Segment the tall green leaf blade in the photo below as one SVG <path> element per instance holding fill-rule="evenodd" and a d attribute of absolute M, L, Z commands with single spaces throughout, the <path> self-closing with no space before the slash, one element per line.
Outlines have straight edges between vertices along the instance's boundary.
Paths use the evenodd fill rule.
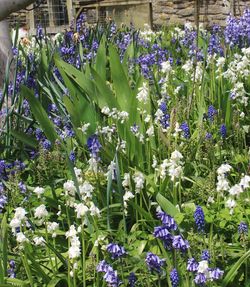
<path fill-rule="evenodd" d="M 22 86 L 21 89 L 21 93 L 28 101 L 30 105 L 31 109 L 32 112 L 34 116 L 39 123 L 43 131 L 48 139 L 53 143 L 55 142 L 55 141 L 58 137 L 54 127 L 51 121 L 50 121 L 46 112 L 39 101 L 31 90 L 24 86 Z"/>
<path fill-rule="evenodd" d="M 11 135 L 25 144 L 31 147 L 36 148 L 38 145 L 38 143 L 35 138 L 31 137 L 24 133 L 25 132 L 11 130 L 11 132 L 9 133 L 13 134 Z"/>

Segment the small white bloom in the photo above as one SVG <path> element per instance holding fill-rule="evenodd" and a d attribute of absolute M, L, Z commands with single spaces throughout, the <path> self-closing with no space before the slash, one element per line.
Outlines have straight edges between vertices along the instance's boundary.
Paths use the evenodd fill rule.
<path fill-rule="evenodd" d="M 48 216 L 48 211 L 46 210 L 46 206 L 43 204 L 41 205 L 35 209 L 34 217 L 40 219 L 42 219 Z"/>
<path fill-rule="evenodd" d="M 148 83 L 144 82 L 142 87 L 141 87 L 138 89 L 139 91 L 136 97 L 140 103 L 141 102 L 146 103 L 149 96 L 149 92 L 148 89 L 147 84 Z"/>
<path fill-rule="evenodd" d="M 175 150 L 175 151 L 171 153 L 171 160 L 176 161 L 178 161 L 182 159 L 183 157 L 183 156 L 179 151 Z"/>
<path fill-rule="evenodd" d="M 232 168 L 229 164 L 223 164 L 217 169 L 217 173 L 220 175 L 222 175 L 229 172 Z"/>
<path fill-rule="evenodd" d="M 75 209 L 75 210 L 77 214 L 77 218 L 81 218 L 85 216 L 89 209 L 88 208 L 85 204 L 81 203 L 80 204 L 76 204 Z"/>
<path fill-rule="evenodd" d="M 83 134 L 87 134 L 86 133 L 90 125 L 90 123 L 87 123 L 82 126 L 83 127 L 77 128 L 82 131 Z"/>
<path fill-rule="evenodd" d="M 233 196 L 236 195 L 238 196 L 241 192 L 242 194 L 243 190 L 240 184 L 237 184 L 233 186 L 229 189 L 230 196 L 231 195 Z"/>
<path fill-rule="evenodd" d="M 147 129 L 146 133 L 149 137 L 154 136 L 154 126 L 152 125 Z"/>
<path fill-rule="evenodd" d="M 74 182 L 72 180 L 68 180 L 68 181 L 64 183 L 63 187 L 65 191 L 65 195 L 71 194 L 69 195 L 74 196 L 76 191 L 76 188 Z"/>
<path fill-rule="evenodd" d="M 92 201 L 91 204 L 89 211 L 90 209 L 90 213 L 93 217 L 94 216 L 100 217 L 100 211 L 98 207 L 96 206 L 95 205 Z"/>
<path fill-rule="evenodd" d="M 246 175 L 242 177 L 239 184 L 240 184 L 240 187 L 241 185 L 243 189 L 249 188 L 250 184 L 249 186 L 250 180 L 250 176 Z"/>
<path fill-rule="evenodd" d="M 15 213 L 14 216 L 15 218 L 20 220 L 20 221 L 25 219 L 27 217 L 25 216 L 27 213 L 24 208 L 20 207 L 19 207 L 15 209 Z"/>
<path fill-rule="evenodd" d="M 65 233 L 66 238 L 71 238 L 77 235 L 77 233 L 76 229 L 74 225 L 71 225 L 69 230 Z"/>
<path fill-rule="evenodd" d="M 200 273 L 206 273 L 208 269 L 208 262 L 207 260 L 203 260 L 199 262 L 198 268 L 197 272 Z"/>
<path fill-rule="evenodd" d="M 45 189 L 41 187 L 36 187 L 33 192 L 38 196 L 39 199 L 41 196 L 45 191 Z"/>
<path fill-rule="evenodd" d="M 233 209 L 236 205 L 236 201 L 233 199 L 229 198 L 225 203 L 226 207 L 231 208 L 229 209 Z"/>
<path fill-rule="evenodd" d="M 45 244 L 45 239 L 43 237 L 39 237 L 37 236 L 33 238 L 33 240 L 36 246 L 44 246 L 45 245 L 44 242 Z"/>
<path fill-rule="evenodd" d="M 69 253 L 69 258 L 72 259 L 80 257 L 81 254 L 80 247 L 76 246 L 71 246 L 69 249 L 68 255 Z"/>
<path fill-rule="evenodd" d="M 124 180 L 122 182 L 122 186 L 125 187 L 129 187 L 130 185 L 130 174 L 128 173 L 124 173 Z"/>
<path fill-rule="evenodd" d="M 29 241 L 26 237 L 22 232 L 18 232 L 20 233 L 17 233 L 16 238 L 17 242 L 20 243 L 28 242 Z"/>
<path fill-rule="evenodd" d="M 135 186 L 136 192 L 138 192 L 142 190 L 144 186 L 145 179 L 143 174 L 140 172 L 136 172 L 133 177 L 134 183 L 135 181 Z"/>
<path fill-rule="evenodd" d="M 161 65 L 161 71 L 164 73 L 170 73 L 172 71 L 172 67 L 169 61 L 164 61 L 166 62 L 162 62 Z"/>

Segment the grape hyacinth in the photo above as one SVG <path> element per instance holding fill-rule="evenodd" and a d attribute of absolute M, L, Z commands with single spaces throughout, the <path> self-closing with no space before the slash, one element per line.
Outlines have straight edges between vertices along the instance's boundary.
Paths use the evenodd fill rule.
<path fill-rule="evenodd" d="M 179 286 L 179 278 L 177 270 L 174 268 L 170 273 L 170 278 L 172 286 L 173 287 L 175 287 Z"/>
<path fill-rule="evenodd" d="M 197 229 L 199 233 L 203 233 L 204 232 L 205 224 L 205 218 L 203 210 L 200 206 L 197 206 L 195 211 L 194 214 L 194 218 Z"/>
<path fill-rule="evenodd" d="M 245 234 L 245 236 L 248 232 L 248 226 L 245 222 L 241 222 L 238 226 L 238 233 L 241 235 Z"/>
<path fill-rule="evenodd" d="M 224 139 L 225 138 L 227 134 L 227 130 L 225 124 L 222 124 L 220 128 L 220 133 L 222 138 Z"/>
<path fill-rule="evenodd" d="M 185 122 L 184 122 L 180 125 L 180 129 L 182 130 L 184 138 L 188 139 L 190 136 L 190 130 L 188 124 Z"/>

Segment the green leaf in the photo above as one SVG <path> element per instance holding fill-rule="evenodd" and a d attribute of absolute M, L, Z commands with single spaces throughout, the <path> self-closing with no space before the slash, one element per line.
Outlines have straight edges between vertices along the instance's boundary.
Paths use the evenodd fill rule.
<path fill-rule="evenodd" d="M 25 132 L 11 130 L 11 132 L 9 133 L 13 134 L 11 135 L 25 144 L 31 147 L 36 148 L 38 144 L 38 143 L 35 138 L 31 137 L 24 133 Z"/>
<path fill-rule="evenodd" d="M 2 220 L 1 225 L 1 251 L 3 274 L 3 276 L 7 276 L 7 255 L 8 245 L 7 241 L 8 235 L 7 228 L 8 230 L 7 217 L 7 213 L 5 213 Z M 0 283 L 2 281 L 1 279 Z"/>
<path fill-rule="evenodd" d="M 106 48 L 107 42 L 106 44 L 106 39 L 104 36 L 101 41 L 100 45 L 97 52 L 96 59 L 95 69 L 96 71 L 102 79 L 102 80 L 106 81 L 106 65 L 107 59 L 106 52 Z"/>
<path fill-rule="evenodd" d="M 248 250 L 236 263 L 232 266 L 230 270 L 225 277 L 222 282 L 222 287 L 228 286 L 229 283 L 232 282 L 232 281 L 237 274 L 240 267 L 245 261 L 247 261 L 250 256 L 250 250 Z"/>
<path fill-rule="evenodd" d="M 57 134 L 51 121 L 50 121 L 46 112 L 42 106 L 40 102 L 35 96 L 33 92 L 31 90 L 24 86 L 22 86 L 21 89 L 21 93 L 28 101 L 30 105 L 33 114 L 36 119 L 39 123 L 43 131 L 48 139 L 53 143 L 54 143 L 57 138 Z"/>
<path fill-rule="evenodd" d="M 67 276 L 63 274 L 59 277 L 59 275 L 56 276 L 56 278 L 54 278 L 48 283 L 47 287 L 53 287 L 57 286 L 58 283 L 62 281 L 65 281 L 67 284 Z"/>
<path fill-rule="evenodd" d="M 162 195 L 159 193 L 157 193 L 156 198 L 157 201 L 161 208 L 168 214 L 173 217 L 174 217 L 178 216 L 179 219 L 179 213 L 180 214 L 179 210 L 168 200 Z"/>

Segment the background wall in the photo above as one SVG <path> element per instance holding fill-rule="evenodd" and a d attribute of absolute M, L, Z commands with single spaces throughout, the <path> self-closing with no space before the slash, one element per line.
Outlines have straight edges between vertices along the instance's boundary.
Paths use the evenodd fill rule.
<path fill-rule="evenodd" d="M 166 24 L 178 23 L 183 24 L 187 21 L 194 22 L 195 0 L 152 0 L 153 8 L 153 21 L 155 25 Z M 222 25 L 225 24 L 225 20 L 230 13 L 230 12 L 234 15 L 241 15 L 245 8 L 250 8 L 250 0 L 200 0 L 200 21 L 207 25 L 211 25 L 215 23 Z"/>

